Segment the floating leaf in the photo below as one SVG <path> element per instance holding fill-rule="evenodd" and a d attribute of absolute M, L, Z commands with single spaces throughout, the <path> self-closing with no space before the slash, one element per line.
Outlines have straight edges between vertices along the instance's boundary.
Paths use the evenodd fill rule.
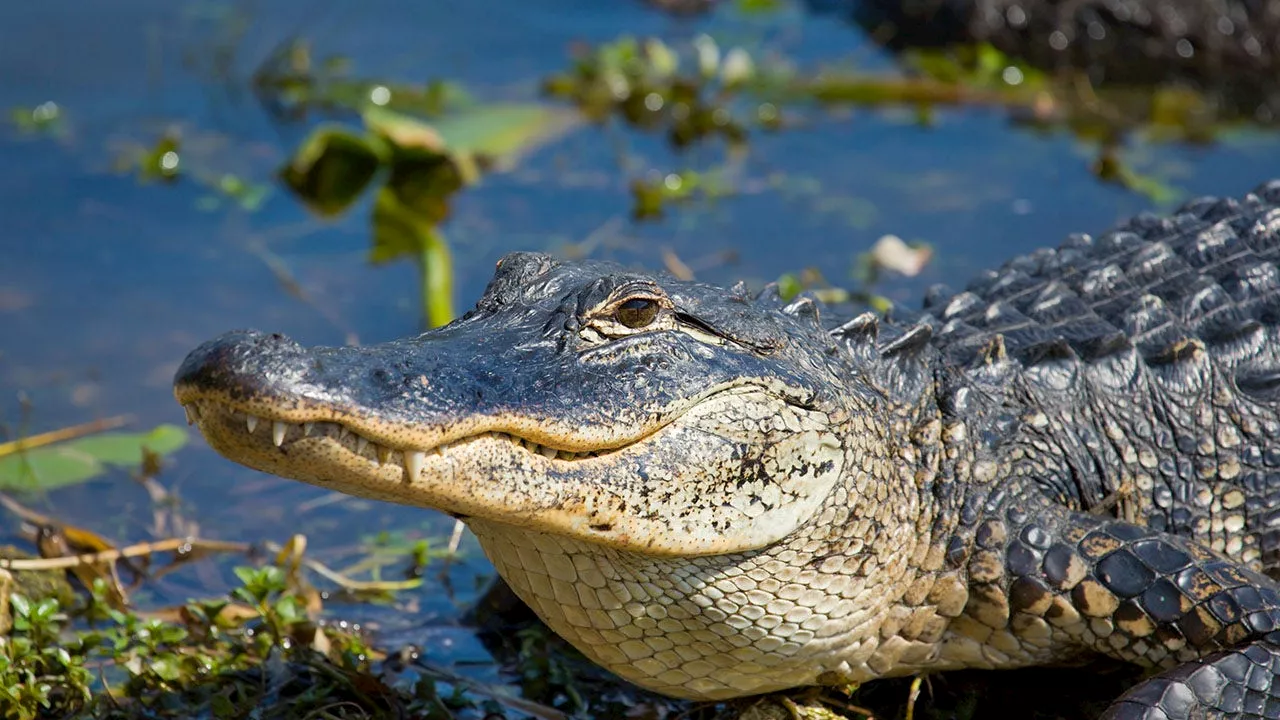
<path fill-rule="evenodd" d="M 51 489 L 86 481 L 104 472 L 108 465 L 129 466 L 141 464 L 145 450 L 158 454 L 169 454 L 184 446 L 188 436 L 186 430 L 166 423 L 144 433 L 108 433 L 37 448 L 0 458 L 0 489 L 10 490 Z"/>
<path fill-rule="evenodd" d="M 400 148 L 415 148 L 443 155 L 447 150 L 446 140 L 431 125 L 410 116 L 381 108 L 373 107 L 364 111 L 363 118 L 369 131 L 382 136 L 394 146 Z"/>
<path fill-rule="evenodd" d="M 569 110 L 541 105 L 491 105 L 447 116 L 434 125 L 452 150 L 473 152 L 497 159 L 513 161 L 519 156 L 547 143 L 572 129 L 577 124 L 577 114 Z"/>
<path fill-rule="evenodd" d="M 400 147 L 426 149 L 455 158 L 475 156 L 486 164 L 495 162 L 505 166 L 515 162 L 523 154 L 552 140 L 572 128 L 577 121 L 577 114 L 569 110 L 538 104 L 497 104 L 481 106 L 461 112 L 451 113 L 428 124 L 409 116 L 379 108 L 373 108 L 365 111 L 364 118 L 369 129 Z"/>
<path fill-rule="evenodd" d="M 453 158 L 416 151 L 410 151 L 396 154 L 388 180 L 384 190 L 393 193 L 405 211 L 414 213 L 420 221 L 432 224 L 442 223 L 448 216 L 449 210 L 448 202 L 452 195 L 473 181 L 478 172 L 469 162 L 456 162 Z"/>
<path fill-rule="evenodd" d="M 354 202 L 366 188 L 378 171 L 382 161 L 378 148 L 369 140 L 341 127 L 329 126 L 317 129 L 302 145 L 280 173 L 282 181 L 313 210 L 325 216 L 334 216 L 341 213 Z"/>
<path fill-rule="evenodd" d="M 65 130 L 65 118 L 61 107 L 55 101 L 47 101 L 35 107 L 15 107 L 10 112 L 10 118 L 13 124 L 21 131 L 25 133 L 45 133 L 57 135 L 62 134 Z"/>

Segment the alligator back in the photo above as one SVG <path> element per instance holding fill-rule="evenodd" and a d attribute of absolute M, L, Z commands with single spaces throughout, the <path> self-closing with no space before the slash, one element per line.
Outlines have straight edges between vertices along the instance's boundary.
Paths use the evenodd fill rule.
<path fill-rule="evenodd" d="M 989 450 L 1012 460 L 1015 480 L 1026 477 L 1054 499 L 1073 508 L 1110 512 L 1157 529 L 1194 536 L 1235 559 L 1280 576 L 1280 182 L 1273 181 L 1241 199 L 1195 199 L 1169 218 L 1142 214 L 1100 237 L 1073 235 L 1057 249 L 1039 250 L 980 277 L 961 293 L 932 290 L 924 305 L 944 367 L 960 370 L 942 373 L 939 398 L 944 413 L 989 436 Z"/>
<path fill-rule="evenodd" d="M 1190 77 L 1223 87 L 1244 82 L 1272 93 L 1279 53 L 1280 3 L 1275 0 L 1070 0 L 867 0 L 808 0 L 810 7 L 847 12 L 874 36 L 893 47 L 963 43 L 987 43 L 1042 68 L 1073 68 L 1086 71 L 1096 81 L 1131 83 Z"/>

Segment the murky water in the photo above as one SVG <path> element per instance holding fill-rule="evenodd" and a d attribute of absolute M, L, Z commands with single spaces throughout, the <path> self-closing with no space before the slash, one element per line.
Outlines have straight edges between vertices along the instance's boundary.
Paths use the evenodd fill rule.
<path fill-rule="evenodd" d="M 850 26 L 791 7 L 761 20 L 726 9 L 702 20 L 674 20 L 633 3 L 565 0 L 341 3 L 124 0 L 110 3 L 0 3 L 0 110 L 56 102 L 66 118 L 62 135 L 0 129 L 0 416 L 10 437 L 120 414 L 131 414 L 138 429 L 183 418 L 170 393 L 171 373 L 194 344 L 231 328 L 279 330 L 309 344 L 380 341 L 418 331 L 417 280 L 410 264 L 369 267 L 366 214 L 359 210 L 334 223 L 315 218 L 276 186 L 257 211 L 212 203 L 212 191 L 193 180 L 145 183 L 113 166 L 130 147 L 152 145 L 166 130 L 181 134 L 185 162 L 265 183 L 308 128 L 274 123 L 249 92 L 249 78 L 265 57 L 292 37 L 306 38 L 317 55 L 346 55 L 361 76 L 404 82 L 449 77 L 485 100 L 532 100 L 541 78 L 566 66 L 571 42 L 606 42 L 624 34 L 661 36 L 673 42 L 705 31 L 732 43 L 764 44 L 806 67 L 853 58 L 866 68 L 890 63 Z M 1063 133 L 1039 134 L 1016 128 L 999 110 L 942 110 L 924 127 L 910 113 L 857 110 L 807 116 L 803 127 L 754 137 L 739 170 L 751 193 L 672 208 L 663 222 L 635 225 L 627 221 L 631 200 L 618 160 L 620 146 L 641 166 L 669 170 L 715 163 L 719 149 L 700 149 L 678 157 L 658 139 L 615 127 L 578 129 L 459 197 L 446 230 L 456 252 L 456 303 L 464 309 L 479 294 L 498 256 L 515 249 L 556 250 L 591 237 L 608 239 L 594 253 L 659 268 L 664 247 L 697 266 L 706 281 L 771 280 L 784 271 L 818 266 L 833 282 L 848 282 L 855 256 L 886 232 L 932 243 L 937 259 L 919 278 L 890 281 L 881 291 L 905 301 L 933 282 L 952 281 L 1077 231 L 1097 231 L 1153 204 L 1138 193 L 1098 182 L 1088 171 L 1092 150 Z M 283 541 L 292 530 L 309 532 L 323 551 L 383 530 L 446 537 L 452 522 L 427 511 L 350 500 L 324 504 L 322 491 L 233 466 L 196 441 L 178 454 L 162 477 L 207 537 Z M 1239 194 L 1280 171 L 1280 142 L 1247 131 L 1210 147 L 1134 144 L 1132 154 L 1188 194 Z M 32 501 L 123 540 L 147 539 L 151 515 L 146 493 L 121 472 Z M 489 570 L 474 544 L 467 544 L 470 561 L 448 569 L 457 596 L 449 600 L 434 578 L 415 599 L 424 615 L 364 610 L 388 623 L 447 621 Z M 155 600 L 168 602 L 210 589 L 209 574 L 159 585 Z M 441 647 L 467 640 L 441 629 Z M 714 260 L 733 250 L 735 263 Z M 303 290 L 297 298 L 282 276 Z"/>

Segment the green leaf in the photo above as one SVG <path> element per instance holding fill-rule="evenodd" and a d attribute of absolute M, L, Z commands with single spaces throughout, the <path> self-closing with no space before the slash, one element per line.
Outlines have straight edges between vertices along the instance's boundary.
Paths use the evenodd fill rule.
<path fill-rule="evenodd" d="M 572 110 L 533 104 L 505 104 L 485 106 L 441 118 L 435 124 L 436 130 L 454 152 L 472 152 L 501 161 L 514 162 L 518 157 L 563 135 L 576 126 L 579 121 L 579 115 Z"/>
<path fill-rule="evenodd" d="M 429 124 L 410 116 L 379 108 L 371 108 L 364 113 L 364 120 L 369 129 L 399 148 L 414 148 L 448 156 L 457 163 L 464 163 L 471 155 L 506 165 L 513 163 L 522 155 L 566 133 L 579 122 L 577 113 L 571 110 L 539 104 L 496 104 L 476 107 L 439 118 Z"/>
<path fill-rule="evenodd" d="M 369 259 L 371 263 L 380 264 L 406 257 L 419 257 L 425 222 L 422 217 L 403 205 L 391 189 L 383 188 L 377 193 L 372 216 L 373 233 Z"/>
<path fill-rule="evenodd" d="M 87 437 L 67 444 L 74 445 L 82 452 L 88 453 L 104 463 L 123 465 L 139 463 L 142 458 L 140 450 L 144 447 L 154 453 L 163 455 L 172 453 L 184 446 L 188 438 L 186 429 L 170 424 L 163 424 L 146 433 L 120 434 L 113 433 Z"/>
<path fill-rule="evenodd" d="M 432 125 L 412 116 L 378 107 L 373 107 L 365 110 L 362 116 L 367 129 L 371 132 L 386 140 L 395 148 L 411 148 L 438 155 L 445 155 L 448 150 L 448 143 Z"/>
<path fill-rule="evenodd" d="M 797 276 L 791 273 L 787 273 L 780 276 L 777 281 L 778 291 L 781 298 L 785 300 L 789 300 L 793 298 L 803 291 L 804 287 Z"/>
<path fill-rule="evenodd" d="M 9 490 L 51 489 L 86 481 L 104 472 L 109 465 L 132 466 L 142 463 L 144 449 L 163 455 L 172 453 L 185 445 L 188 437 L 187 431 L 177 426 L 165 424 L 144 433 L 107 433 L 19 452 L 0 459 L 0 489 Z"/>
<path fill-rule="evenodd" d="M 52 621 L 54 615 L 56 615 L 60 609 L 58 599 L 50 597 L 41 599 L 34 608 L 32 616 L 46 622 Z"/>
<path fill-rule="evenodd" d="M 437 327 L 453 320 L 452 291 L 452 262 L 448 246 L 436 223 L 437 219 L 405 205 L 390 184 L 378 192 L 372 217 L 373 237 L 369 260 L 374 263 L 383 263 L 403 257 L 410 257 L 418 261 L 422 279 L 422 299 L 424 311 L 431 326 Z"/>
<path fill-rule="evenodd" d="M 233 568 L 233 572 L 242 585 L 248 585 L 254 582 L 258 574 L 256 568 L 249 566 L 237 566 Z"/>
<path fill-rule="evenodd" d="M 10 603 L 14 612 L 14 615 L 20 618 L 26 618 L 30 617 L 31 609 L 30 601 L 23 595 L 14 593 L 10 597 Z"/>
<path fill-rule="evenodd" d="M 363 116 L 368 131 L 391 149 L 385 161 L 391 168 L 385 184 L 377 193 L 372 216 L 373 234 L 369 260 L 377 265 L 406 257 L 417 261 L 421 274 L 423 306 L 429 324 L 436 327 L 452 320 L 452 261 L 440 226 L 448 217 L 452 195 L 477 181 L 484 169 L 515 163 L 519 155 L 569 129 L 577 119 L 576 112 L 535 104 L 482 106 L 451 114 L 430 123 L 377 106 L 366 110 Z"/>
<path fill-rule="evenodd" d="M 300 601 L 297 597 L 290 595 L 285 595 L 278 600 L 274 607 L 276 613 L 281 623 L 287 625 L 291 625 L 306 619 L 304 611 Z"/>
<path fill-rule="evenodd" d="M 340 126 L 325 126 L 318 129 L 307 138 L 280 172 L 280 178 L 301 200 L 317 213 L 331 217 L 342 213 L 363 193 L 378 171 L 383 159 L 380 146 Z"/>
<path fill-rule="evenodd" d="M 173 682 L 181 678 L 181 670 L 176 656 L 167 654 L 159 657 L 150 663 L 150 669 L 155 675 L 164 680 L 169 682 Z"/>

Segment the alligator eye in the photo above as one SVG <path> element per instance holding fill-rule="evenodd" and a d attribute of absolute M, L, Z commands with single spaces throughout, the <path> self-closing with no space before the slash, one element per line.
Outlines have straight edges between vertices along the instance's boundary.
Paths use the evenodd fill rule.
<path fill-rule="evenodd" d="M 621 324 L 629 328 L 636 329 L 642 328 L 652 323 L 658 314 L 659 306 L 658 301 L 648 298 L 632 298 L 618 305 L 615 310 L 615 318 Z"/>

